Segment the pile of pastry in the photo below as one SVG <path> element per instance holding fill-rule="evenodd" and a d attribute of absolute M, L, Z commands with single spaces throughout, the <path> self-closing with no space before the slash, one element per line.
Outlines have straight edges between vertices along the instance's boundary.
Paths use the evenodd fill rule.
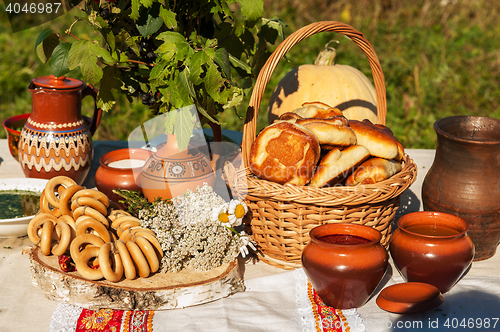
<path fill-rule="evenodd" d="M 250 157 L 250 167 L 254 174 L 263 179 L 282 184 L 305 185 L 318 188 L 342 185 L 352 186 L 360 184 L 373 184 L 387 179 L 401 171 L 404 152 L 403 146 L 394 136 L 391 130 L 384 125 L 374 124 L 367 120 L 348 120 L 340 110 L 320 102 L 309 102 L 303 104 L 301 108 L 282 114 L 279 119 L 261 131 L 251 146 Z"/>

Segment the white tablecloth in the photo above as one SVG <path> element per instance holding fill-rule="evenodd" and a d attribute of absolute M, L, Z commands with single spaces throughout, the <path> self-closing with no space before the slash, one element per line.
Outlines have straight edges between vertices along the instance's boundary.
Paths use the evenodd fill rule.
<path fill-rule="evenodd" d="M 246 291 L 215 302 L 190 308 L 161 312 L 155 316 L 155 323 L 158 331 L 298 331 L 308 327 L 294 322 L 299 316 L 295 295 L 296 291 L 296 271 L 289 272 L 259 262 L 255 263 L 249 262 L 245 266 Z M 500 331 L 500 323 L 493 328 L 494 316 L 500 306 L 500 254 L 487 260 L 473 263 L 472 268 L 464 279 L 445 296 L 445 302 L 438 309 L 415 315 L 398 315 L 388 313 L 378 308 L 373 297 L 365 306 L 357 309 L 360 319 L 359 323 L 365 324 L 367 331 L 394 331 L 398 330 L 411 331 L 474 331 L 473 328 L 459 326 L 463 318 L 474 319 L 476 327 L 490 317 L 490 327 L 482 326 L 478 331 Z M 0 239 L 0 332 L 21 331 L 49 331 L 52 317 L 59 303 L 46 298 L 42 291 L 32 285 L 29 258 L 21 253 L 23 249 L 32 243 L 26 238 Z M 408 153 L 418 166 L 418 174 L 416 182 L 403 195 L 397 216 L 421 209 L 421 184 L 434 158 L 434 150 L 418 150 L 408 149 Z M 0 178 L 25 177 L 18 163 L 10 156 L 6 140 L 0 140 Z M 97 170 L 99 157 L 105 152 L 126 146 L 123 142 L 98 142 L 94 142 L 95 152 L 93 167 L 85 184 L 88 188 L 94 186 L 92 175 Z M 394 269 L 380 287 L 403 281 Z M 448 318 L 449 328 L 445 325 Z M 439 329 L 434 328 L 438 324 Z"/>

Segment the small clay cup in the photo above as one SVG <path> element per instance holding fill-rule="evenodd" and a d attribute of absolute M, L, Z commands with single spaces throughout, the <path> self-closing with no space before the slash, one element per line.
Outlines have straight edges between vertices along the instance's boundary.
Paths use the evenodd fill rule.
<path fill-rule="evenodd" d="M 325 224 L 314 228 L 309 233 L 311 240 L 304 249 L 301 257 L 304 270 L 309 280 L 316 291 L 325 304 L 337 309 L 347 309 L 361 307 L 366 303 L 382 279 L 388 266 L 388 254 L 380 243 L 381 233 L 372 227 L 354 224 Z M 344 237 L 346 244 L 340 242 L 328 243 L 325 236 L 333 236 Z M 361 243 L 355 243 L 359 238 L 364 239 Z"/>
<path fill-rule="evenodd" d="M 8 142 L 9 150 L 12 156 L 17 160 L 19 160 L 18 153 L 18 145 L 20 138 L 21 131 L 16 129 L 22 129 L 25 123 L 30 115 L 30 113 L 25 113 L 27 114 L 22 114 L 10 117 L 6 119 L 3 123 L 7 136 Z"/>
<path fill-rule="evenodd" d="M 465 221 L 458 217 L 446 213 L 430 211 L 421 211 L 407 214 L 399 218 L 398 227 L 393 233 L 390 244 L 390 252 L 396 267 L 405 280 L 409 282 L 421 282 L 430 284 L 438 288 L 442 294 L 447 292 L 455 285 L 472 263 L 474 256 L 474 246 L 470 237 L 467 233 L 469 226 Z"/>
<path fill-rule="evenodd" d="M 95 183 L 97 188 L 108 196 L 110 200 L 119 204 L 122 208 L 126 207 L 122 204 L 118 203 L 122 198 L 115 194 L 113 190 L 120 188 L 120 189 L 141 191 L 139 176 L 142 170 L 142 166 L 136 167 L 109 167 L 114 162 L 133 160 L 141 160 L 145 163 L 153 153 L 152 151 L 138 148 L 126 148 L 108 152 L 100 158 L 100 166 L 96 172 L 95 177 Z"/>

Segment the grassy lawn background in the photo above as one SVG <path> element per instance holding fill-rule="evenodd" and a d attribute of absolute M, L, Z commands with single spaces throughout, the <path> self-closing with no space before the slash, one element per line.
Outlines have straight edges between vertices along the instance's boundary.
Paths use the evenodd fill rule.
<path fill-rule="evenodd" d="M 324 20 L 332 20 L 347 23 L 363 33 L 373 46 L 380 60 L 386 81 L 388 112 L 387 124 L 407 148 L 434 148 L 436 140 L 433 124 L 438 118 L 462 114 L 487 116 L 500 118 L 500 37 L 500 8 L 495 1 L 477 0 L 429 0 L 401 1 L 397 0 L 319 1 L 285 0 L 275 1 L 265 0 L 265 17 L 279 17 L 287 24 L 286 35 L 309 23 Z M 61 33 L 73 22 L 74 10 L 64 16 L 40 26 L 12 34 L 2 3 L 0 6 L 0 121 L 12 115 L 31 112 L 31 97 L 27 87 L 31 78 L 50 74 L 50 68 L 39 60 L 34 51 L 35 38 L 43 28 L 50 28 Z M 363 53 L 352 41 L 338 34 L 324 33 L 310 37 L 294 47 L 280 63 L 269 84 L 261 106 L 258 129 L 263 128 L 267 123 L 267 102 L 274 87 L 287 72 L 301 64 L 313 63 L 319 51 L 331 40 L 339 41 L 337 48 L 337 63 L 356 67 L 371 79 L 370 67 Z M 128 135 L 138 124 L 152 117 L 149 110 L 138 101 L 130 105 L 123 97 L 114 109 L 103 116 L 103 121 L 93 138 L 98 140 L 127 139 Z M 229 110 L 220 117 L 226 129 L 241 130 L 249 96 L 236 110 Z M 78 24 L 73 32 L 83 38 L 95 38 L 86 26 Z M 92 101 L 87 97 L 83 105 L 84 114 L 91 115 Z M 81 78 L 80 72 L 74 72 L 66 76 Z M 2 128 L 0 138 L 6 138 Z"/>

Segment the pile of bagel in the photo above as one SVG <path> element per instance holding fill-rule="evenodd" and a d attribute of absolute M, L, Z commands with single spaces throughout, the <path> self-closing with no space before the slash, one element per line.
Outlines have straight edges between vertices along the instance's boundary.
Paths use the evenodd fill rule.
<path fill-rule="evenodd" d="M 118 282 L 124 277 L 128 279 L 134 279 L 138 276 L 144 278 L 158 271 L 163 252 L 154 232 L 146 228 L 141 227 L 139 219 L 126 212 L 113 202 L 103 193 L 94 189 L 87 189 L 79 185 L 69 177 L 57 176 L 48 181 L 40 196 L 40 211 L 30 222 L 28 226 L 28 235 L 31 241 L 40 248 L 41 254 L 60 256 L 69 254 L 76 266 L 76 270 L 84 279 L 95 280 L 105 279 L 112 282 Z"/>
<path fill-rule="evenodd" d="M 373 184 L 387 179 L 401 171 L 404 154 L 404 147 L 394 136 L 391 130 L 386 126 L 372 123 L 368 120 L 348 120 L 340 110 L 320 102 L 306 102 L 301 108 L 282 114 L 280 118 L 262 130 L 252 144 L 250 152 L 250 167 L 253 173 L 263 179 L 281 184 L 306 185 L 317 188 L 336 186 L 353 186 L 361 184 Z"/>

